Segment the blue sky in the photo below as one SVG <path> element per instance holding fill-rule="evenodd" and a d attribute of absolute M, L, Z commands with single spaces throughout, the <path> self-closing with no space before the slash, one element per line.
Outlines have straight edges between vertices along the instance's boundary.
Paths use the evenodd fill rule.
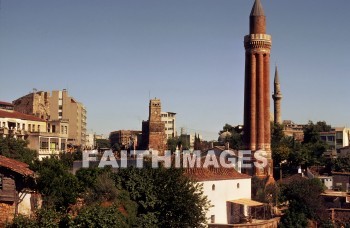
<path fill-rule="evenodd" d="M 226 122 L 235 125 L 243 123 L 244 46 L 243 37 L 248 34 L 249 14 L 254 0 L 80 0 L 2 0 L 0 8 L 0 77 L 1 81 L 0 100 L 11 101 L 30 92 L 34 88 L 41 90 L 58 90 L 66 88 L 71 96 L 84 103 L 88 111 L 88 130 L 105 134 L 117 129 L 141 129 L 141 121 L 148 118 L 148 95 L 162 99 L 162 110 L 177 112 L 177 126 L 186 128 L 188 132 L 199 132 L 207 139 L 217 139 L 217 133 Z M 324 120 L 335 126 L 350 126 L 348 98 L 350 94 L 350 56 L 350 29 L 349 22 L 350 1 L 346 0 L 268 0 L 262 0 L 267 20 L 267 32 L 272 35 L 273 41 L 271 56 L 271 74 L 276 63 L 278 64 L 283 96 L 282 105 L 282 118 L 302 122 Z"/>

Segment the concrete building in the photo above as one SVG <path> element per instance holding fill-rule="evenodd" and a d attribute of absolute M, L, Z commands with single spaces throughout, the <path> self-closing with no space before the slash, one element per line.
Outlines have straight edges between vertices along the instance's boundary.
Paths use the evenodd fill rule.
<path fill-rule="evenodd" d="M 109 139 L 111 143 L 111 145 L 115 145 L 113 144 L 118 143 L 122 150 L 123 149 L 127 149 L 132 147 L 135 149 L 139 147 L 139 144 L 141 140 L 142 131 L 132 130 L 117 130 L 119 131 L 114 131 L 110 133 Z"/>
<path fill-rule="evenodd" d="M 321 132 L 320 134 L 321 140 L 325 141 L 329 146 L 330 150 L 338 150 L 345 147 L 349 146 L 349 140 L 350 132 L 350 128 L 340 127 L 335 127 L 337 128 L 332 128 L 330 132 Z"/>
<path fill-rule="evenodd" d="M 85 149 L 94 149 L 95 147 L 95 134 L 93 133 L 88 133 L 86 134 L 85 143 Z"/>
<path fill-rule="evenodd" d="M 280 82 L 278 72 L 277 65 L 275 69 L 274 87 L 274 93 L 272 96 L 272 97 L 274 101 L 274 123 L 282 124 L 281 109 L 281 105 L 282 95 L 280 86 Z"/>
<path fill-rule="evenodd" d="M 175 118 L 176 113 L 172 112 L 162 112 L 161 115 L 161 121 L 164 122 L 165 126 L 165 132 L 167 139 L 172 138 L 177 136 L 176 127 L 176 116 Z"/>
<path fill-rule="evenodd" d="M 296 140 L 302 142 L 304 139 L 304 134 L 303 129 L 305 125 L 299 124 L 297 124 L 290 120 L 284 120 L 283 123 L 284 129 L 283 131 L 286 136 L 288 136 L 292 137 Z"/>
<path fill-rule="evenodd" d="M 333 189 L 336 190 L 345 192 L 349 192 L 350 190 L 350 173 L 348 172 L 332 172 L 333 180 Z"/>
<path fill-rule="evenodd" d="M 24 114 L 33 115 L 42 119 L 50 121 L 65 120 L 69 121 L 69 125 L 68 140 L 70 144 L 77 146 L 84 146 L 86 138 L 86 127 L 87 113 L 85 108 L 82 103 L 69 96 L 66 90 L 60 91 L 52 91 L 52 93 L 43 91 L 30 93 L 14 101 L 13 102 L 15 110 Z"/>
<path fill-rule="evenodd" d="M 163 154 L 166 149 L 166 141 L 167 139 L 165 133 L 165 126 L 164 122 L 161 121 L 161 103 L 160 99 L 151 99 L 149 103 L 149 118 L 147 121 L 143 121 L 142 124 L 142 144 L 141 148 L 143 149 L 150 150 L 156 150 L 160 153 Z"/>
<path fill-rule="evenodd" d="M 10 110 L 14 110 L 14 105 L 12 103 L 4 102 L 0 101 L 0 109 Z"/>
<path fill-rule="evenodd" d="M 14 110 L 22 113 L 35 116 L 42 119 L 42 120 L 46 120 L 50 119 L 50 93 L 42 91 L 33 91 L 33 93 L 30 93 L 20 98 L 15 100 L 12 102 L 14 106 Z"/>
<path fill-rule="evenodd" d="M 267 154 L 268 165 L 264 168 L 255 168 L 246 170 L 247 173 L 259 176 L 273 176 L 273 168 L 271 152 L 270 119 L 270 60 L 271 36 L 266 33 L 266 19 L 262 5 L 260 1 L 256 0 L 251 11 L 250 18 L 250 33 L 244 37 L 245 57 L 245 79 L 244 112 L 244 133 L 243 138 L 245 149 L 253 151 L 264 150 Z"/>
<path fill-rule="evenodd" d="M 63 152 L 67 150 L 68 138 L 68 131 L 69 129 L 68 122 L 63 120 L 50 121 L 46 121 L 32 115 L 25 114 L 12 110 L 0 109 L 0 137 L 8 137 L 17 138 L 25 140 L 28 140 L 28 148 L 35 150 L 38 152 L 39 159 L 52 155 L 56 155 Z"/>
<path fill-rule="evenodd" d="M 193 168 L 185 170 L 185 174 L 199 183 L 203 184 L 203 195 L 207 197 L 212 207 L 207 211 L 208 224 L 230 224 L 239 223 L 239 217 L 248 215 L 248 210 L 246 206 L 236 209 L 232 201 L 240 199 L 244 199 L 251 200 L 251 177 L 247 175 L 239 173 L 232 168 L 214 168 Z"/>
<path fill-rule="evenodd" d="M 193 150 L 195 145 L 195 140 L 197 136 L 201 142 L 203 140 L 202 135 L 198 134 L 192 135 L 194 134 L 181 134 L 180 137 L 181 141 L 184 142 L 185 145 L 189 145 L 189 149 L 192 150 Z"/>
<path fill-rule="evenodd" d="M 207 168 L 193 168 L 185 169 L 185 175 L 203 185 L 203 194 L 210 202 L 211 206 L 207 212 L 206 216 L 207 218 L 208 227 L 276 227 L 280 219 L 276 218 L 265 221 L 264 217 L 257 219 L 255 212 L 264 208 L 264 204 L 253 200 L 251 200 L 251 176 L 239 173 L 234 168 L 216 168 L 211 167 Z"/>
<path fill-rule="evenodd" d="M 54 120 L 61 119 L 69 120 L 69 127 L 68 142 L 74 145 L 81 146 L 85 146 L 86 133 L 87 129 L 87 121 L 86 123 L 87 117 L 87 112 L 83 104 L 79 102 L 75 99 L 69 96 L 67 90 L 61 91 L 52 91 L 50 99 L 50 119 Z"/>

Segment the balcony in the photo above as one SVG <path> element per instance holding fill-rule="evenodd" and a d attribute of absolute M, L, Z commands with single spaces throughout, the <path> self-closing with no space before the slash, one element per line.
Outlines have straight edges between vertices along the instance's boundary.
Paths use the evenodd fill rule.
<path fill-rule="evenodd" d="M 60 153 L 64 153 L 64 151 L 63 150 L 59 150 L 51 149 L 52 150 L 46 149 L 39 149 L 38 155 L 39 159 L 40 160 L 41 160 L 46 157 L 54 156 L 55 155 L 59 155 Z"/>
<path fill-rule="evenodd" d="M 9 129 L 7 128 L 1 127 L 0 130 L 0 134 L 3 135 L 8 135 L 9 133 Z"/>

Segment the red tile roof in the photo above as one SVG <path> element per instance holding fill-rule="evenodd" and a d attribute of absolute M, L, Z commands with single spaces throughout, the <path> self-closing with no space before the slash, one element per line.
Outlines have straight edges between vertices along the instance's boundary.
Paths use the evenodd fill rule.
<path fill-rule="evenodd" d="M 213 166 L 206 168 L 191 168 L 185 169 L 185 175 L 197 181 L 206 181 L 221 180 L 242 179 L 246 179 L 251 178 L 251 176 L 237 172 L 234 168 L 224 168 L 222 167 L 218 168 L 214 168 Z"/>
<path fill-rule="evenodd" d="M 21 113 L 16 111 L 6 110 L 1 110 L 0 108 L 0 118 L 10 118 L 26 120 L 36 121 L 45 122 L 45 121 L 39 118 L 34 116 Z"/>
<path fill-rule="evenodd" d="M 11 103 L 0 101 L 0 105 L 4 105 L 13 107 L 14 105 Z"/>
<path fill-rule="evenodd" d="M 11 170 L 24 176 L 33 176 L 34 174 L 34 172 L 33 171 L 29 169 L 29 165 L 25 163 L 12 159 L 5 157 L 0 155 L 0 167 L 4 167 Z"/>
<path fill-rule="evenodd" d="M 281 184 L 289 184 L 295 181 L 301 180 L 303 179 L 307 179 L 307 177 L 304 177 L 300 174 L 295 174 L 284 178 L 281 180 L 276 181 Z"/>

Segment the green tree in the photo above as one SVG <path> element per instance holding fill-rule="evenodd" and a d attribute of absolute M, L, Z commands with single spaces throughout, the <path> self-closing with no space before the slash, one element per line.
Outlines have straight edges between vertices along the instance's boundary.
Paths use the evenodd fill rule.
<path fill-rule="evenodd" d="M 37 151 L 27 148 L 28 142 L 21 139 L 10 138 L 8 137 L 6 138 L 0 138 L 0 155 L 27 163 L 28 164 L 32 163 L 37 157 Z"/>
<path fill-rule="evenodd" d="M 173 153 L 175 152 L 179 142 L 179 139 L 176 137 L 171 137 L 173 138 L 169 138 L 167 141 L 167 149 L 171 151 Z"/>
<path fill-rule="evenodd" d="M 89 188 L 92 188 L 95 184 L 97 179 L 101 174 L 105 173 L 109 173 L 111 172 L 111 168 L 109 167 L 102 168 L 94 167 L 91 167 L 87 168 L 82 168 L 77 171 L 75 175 L 77 178 L 79 182 L 80 190 L 82 192 Z"/>
<path fill-rule="evenodd" d="M 290 227 L 289 224 L 297 224 L 304 223 L 306 218 L 308 219 L 320 222 L 327 218 L 325 207 L 324 209 L 323 201 L 320 194 L 325 190 L 323 185 L 319 179 L 310 179 L 301 178 L 297 179 L 292 179 L 288 184 L 282 184 L 281 189 L 280 202 L 288 202 L 289 206 L 286 214 L 282 217 L 281 222 L 282 227 Z"/>
<path fill-rule="evenodd" d="M 320 132 L 328 132 L 331 130 L 331 126 L 329 125 L 324 121 L 318 121 L 315 125 L 312 121 L 308 121 L 310 122 L 306 125 L 305 125 L 303 129 L 304 133 L 304 139 L 303 143 L 305 144 L 310 143 L 316 143 L 320 141 Z"/>
<path fill-rule="evenodd" d="M 70 204 L 74 204 L 78 195 L 79 189 L 79 184 L 78 180 L 74 175 L 69 172 L 69 167 L 66 166 L 64 162 L 55 157 L 45 158 L 41 161 L 37 161 L 31 165 L 31 168 L 38 173 L 37 186 L 39 192 L 43 195 L 44 205 L 46 207 L 53 207 L 59 210 L 63 210 L 67 208 Z"/>
<path fill-rule="evenodd" d="M 271 122 L 271 142 L 272 146 L 277 146 L 285 136 L 284 132 L 283 131 L 284 128 L 282 124 L 275 123 Z"/>
<path fill-rule="evenodd" d="M 222 129 L 219 133 L 219 141 L 222 141 L 223 139 L 223 143 L 229 143 L 230 147 L 231 148 L 237 150 L 241 149 L 243 145 L 243 138 L 242 129 L 238 126 L 234 127 L 231 125 L 226 123 L 223 127 L 223 131 Z M 229 132 L 230 134 L 226 138 L 222 139 L 221 136 L 224 132 Z"/>
<path fill-rule="evenodd" d="M 178 140 L 178 144 L 179 148 L 182 148 L 182 150 L 189 150 L 190 148 L 190 142 L 188 137 L 186 136 L 188 135 L 180 135 L 179 139 Z"/>
<path fill-rule="evenodd" d="M 96 139 L 96 146 L 99 148 L 110 148 L 111 146 L 110 141 L 107 139 Z"/>
<path fill-rule="evenodd" d="M 350 156 L 345 156 L 347 157 L 340 157 L 332 159 L 330 159 L 326 160 L 325 165 L 326 165 L 326 169 L 328 173 L 331 173 L 331 171 L 342 172 L 350 172 Z"/>
<path fill-rule="evenodd" d="M 130 227 L 131 224 L 128 224 L 127 216 L 123 215 L 117 204 L 116 206 L 114 203 L 113 205 L 108 207 L 104 207 L 97 205 L 90 206 L 83 208 L 80 212 L 69 224 L 70 227 L 106 227 Z"/>
<path fill-rule="evenodd" d="M 155 169 L 147 166 L 142 169 L 133 168 L 121 169 L 116 176 L 116 181 L 118 188 L 128 191 L 132 200 L 138 203 L 137 216 L 137 223 L 141 227 L 201 227 L 206 221 L 205 214 L 208 207 L 208 201 L 203 195 L 203 191 L 199 185 L 191 181 L 183 175 L 182 170 L 173 168 L 167 169 L 163 168 Z"/>
<path fill-rule="evenodd" d="M 287 210 L 285 214 L 282 217 L 279 226 L 281 228 L 291 228 L 289 227 L 301 228 L 308 227 L 308 220 L 305 215 L 306 214 L 295 212 L 296 211 Z"/>
<path fill-rule="evenodd" d="M 58 228 L 63 215 L 63 214 L 58 212 L 51 208 L 44 208 L 40 209 L 35 212 L 35 216 L 31 217 L 23 216 L 25 215 L 20 215 L 16 216 L 12 222 L 12 223 L 7 226 L 9 228 L 38 228 L 45 227 Z"/>

